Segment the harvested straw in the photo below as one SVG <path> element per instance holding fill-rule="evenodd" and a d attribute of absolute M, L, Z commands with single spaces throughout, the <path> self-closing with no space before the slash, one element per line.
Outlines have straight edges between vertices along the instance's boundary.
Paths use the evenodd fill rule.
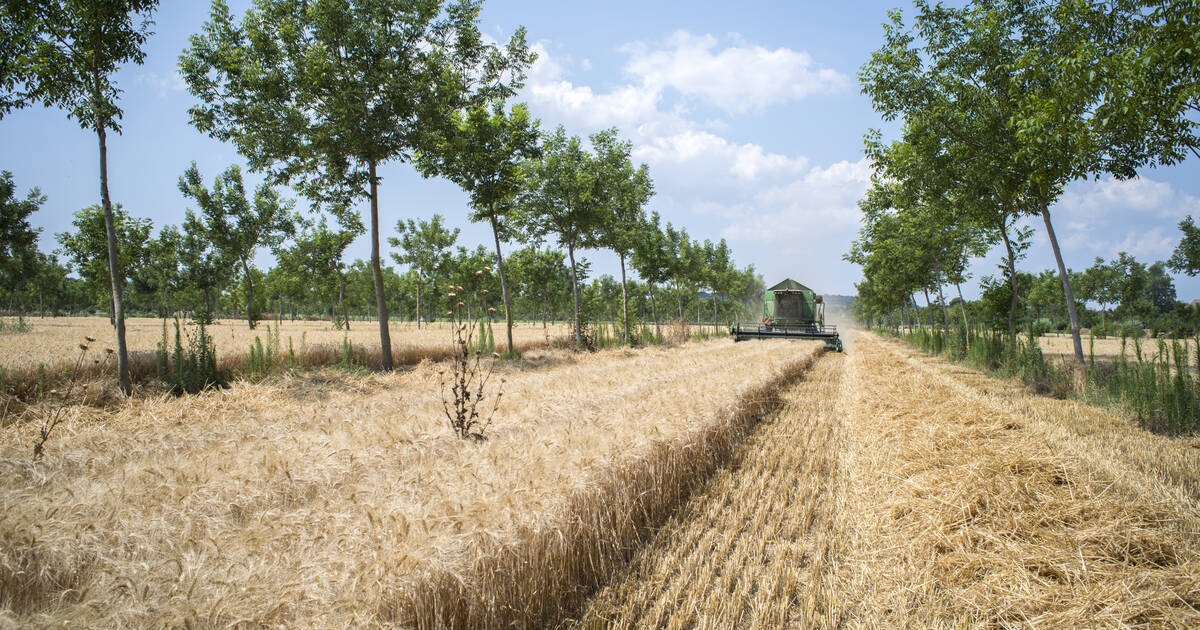
<path fill-rule="evenodd" d="M 1157 489 L 1138 496 L 1110 491 L 1113 481 L 1086 460 L 1106 458 L 1105 452 L 1072 452 L 1028 427 L 1030 418 L 987 405 L 988 392 L 954 386 L 935 370 L 907 358 L 908 352 L 866 336 L 858 341 L 847 379 L 853 393 L 845 417 L 844 497 L 834 531 L 836 591 L 830 597 L 828 625 L 951 627 L 968 626 L 1109 627 L 1120 626 L 1195 627 L 1200 621 L 1200 556 L 1194 532 L 1187 534 L 1196 503 L 1163 501 Z"/>

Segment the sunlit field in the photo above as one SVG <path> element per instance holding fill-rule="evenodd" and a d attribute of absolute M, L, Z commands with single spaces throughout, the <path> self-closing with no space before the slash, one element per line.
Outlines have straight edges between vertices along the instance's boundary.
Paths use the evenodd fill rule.
<path fill-rule="evenodd" d="M 619 566 L 627 550 L 730 450 L 780 385 L 798 376 L 824 346 L 820 343 L 737 343 L 725 339 L 680 346 L 574 354 L 564 350 L 531 351 L 523 361 L 501 363 L 488 395 L 503 387 L 503 403 L 485 442 L 456 439 L 443 416 L 438 376 L 445 364 L 425 362 L 405 372 L 358 375 L 324 369 L 180 398 L 164 394 L 104 408 L 75 407 L 39 461 L 30 457 L 38 423 L 28 420 L 6 426 L 0 447 L 0 610 L 17 625 L 122 626 L 188 625 L 212 627 L 241 624 L 336 628 L 373 624 L 477 626 L 484 619 L 548 620 Z M 218 338 L 240 334 L 221 324 Z"/>

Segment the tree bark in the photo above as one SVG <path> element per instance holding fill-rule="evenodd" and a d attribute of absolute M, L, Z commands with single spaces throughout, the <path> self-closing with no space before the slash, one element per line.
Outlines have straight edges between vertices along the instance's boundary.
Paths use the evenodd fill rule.
<path fill-rule="evenodd" d="M 923 292 L 926 299 L 928 312 L 930 321 L 931 333 L 935 331 L 936 327 L 931 302 L 927 288 L 923 288 Z"/>
<path fill-rule="evenodd" d="M 100 190 L 105 222 L 112 304 L 117 345 L 118 380 L 121 391 L 127 396 L 132 393 L 131 381 L 126 338 L 125 321 L 120 270 L 113 212 L 108 188 L 107 155 L 105 120 L 101 119 L 96 124 L 99 148 Z"/>
<path fill-rule="evenodd" d="M 506 283 L 504 268 L 504 264 L 498 232 L 498 228 L 493 205 L 490 218 L 496 250 L 498 271 L 502 292 L 502 297 L 505 311 L 506 325 L 507 352 L 511 354 L 515 352 L 515 346 L 513 340 L 513 320 Z"/>
<path fill-rule="evenodd" d="M 682 310 L 682 291 L 680 283 L 676 278 L 675 285 L 676 293 L 677 297 L 678 307 L 679 320 L 682 322 L 684 318 Z"/>
<path fill-rule="evenodd" d="M 572 293 L 574 313 L 574 330 L 575 346 L 577 350 L 581 347 L 582 340 L 579 328 L 580 323 L 579 316 L 578 283 L 575 258 L 574 257 L 574 244 L 573 240 L 568 240 L 568 252 L 571 265 L 572 279 Z"/>
<path fill-rule="evenodd" d="M 943 313 L 943 331 L 947 333 L 949 332 L 948 327 L 948 322 L 949 318 L 948 313 L 948 309 L 944 297 L 942 284 L 938 281 L 937 287 L 940 306 Z"/>
<path fill-rule="evenodd" d="M 393 366 L 387 308 L 380 262 L 379 218 L 378 199 L 378 180 L 376 174 L 376 164 L 373 159 L 369 164 L 371 211 L 371 263 L 377 306 L 377 314 L 379 322 L 381 350 L 381 368 L 386 371 L 392 370 Z"/>
<path fill-rule="evenodd" d="M 345 286 L 344 275 L 341 271 L 338 272 L 339 286 L 339 292 L 338 299 L 344 325 L 347 332 L 350 332 L 350 323 L 348 317 L 348 313 L 344 299 L 344 290 Z"/>
<path fill-rule="evenodd" d="M 650 293 L 650 298 L 652 310 L 652 315 L 655 325 L 656 338 L 661 338 L 660 322 L 657 316 L 655 296 L 655 287 L 653 283 L 649 283 Z"/>
<path fill-rule="evenodd" d="M 625 257 L 624 253 L 618 253 L 620 262 L 622 289 L 622 304 L 623 320 L 622 324 L 623 328 L 623 344 L 628 346 L 629 340 L 628 330 L 629 328 L 629 323 L 627 301 L 626 276 L 625 263 Z"/>
<path fill-rule="evenodd" d="M 963 320 L 966 343 L 968 351 L 970 348 L 970 334 L 969 321 L 966 314 L 965 303 L 961 290 L 961 283 L 955 282 L 956 288 L 960 302 L 960 311 Z"/>
<path fill-rule="evenodd" d="M 254 299 L 254 293 L 253 282 L 250 273 L 250 269 L 247 261 L 243 260 L 243 270 L 247 285 L 247 293 L 246 316 L 249 329 L 252 330 L 256 327 L 252 315 L 252 307 Z"/>
<path fill-rule="evenodd" d="M 1010 240 L 1008 236 L 1006 222 L 1001 220 L 1000 230 L 1006 249 L 1008 255 L 1006 260 L 1009 270 L 1011 297 L 1008 319 L 1008 325 L 1010 338 L 1015 338 L 1015 316 L 1018 298 L 1017 279 L 1015 268 L 1015 254 Z"/>
<path fill-rule="evenodd" d="M 1084 357 L 1080 333 L 1079 319 L 1072 290 L 1070 286 L 1069 278 L 1052 224 L 1048 203 L 1042 202 L 1042 214 L 1059 272 L 1064 291 L 1071 328 L 1075 359 L 1079 367 L 1085 366 Z"/>

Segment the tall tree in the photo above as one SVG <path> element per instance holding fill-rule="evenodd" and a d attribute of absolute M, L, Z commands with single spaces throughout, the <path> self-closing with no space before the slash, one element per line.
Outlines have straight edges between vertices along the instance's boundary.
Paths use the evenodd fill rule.
<path fill-rule="evenodd" d="M 539 122 L 531 118 L 526 105 L 516 105 L 511 112 L 505 112 L 502 103 L 494 103 L 491 108 L 477 106 L 455 114 L 449 135 L 439 138 L 433 152 L 418 154 L 417 166 L 426 176 L 441 174 L 460 186 L 470 195 L 472 211 L 469 218 L 475 222 L 487 221 L 492 230 L 506 322 L 506 336 L 508 352 L 515 352 L 512 335 L 513 319 L 501 242 L 510 240 L 510 216 L 515 208 L 515 200 L 525 181 L 520 167 L 523 162 L 539 157 Z"/>
<path fill-rule="evenodd" d="M 39 2 L 8 2 L 0 15 L 0 26 L 11 49 L 5 51 L 6 61 L 0 64 L 0 118 L 9 111 L 35 103 L 63 109 L 85 129 L 95 132 L 98 140 L 101 208 L 103 208 L 111 295 L 116 331 L 119 388 L 128 396 L 131 389 L 122 295 L 122 279 L 112 205 L 109 194 L 107 160 L 107 134 L 110 130 L 119 134 L 122 111 L 117 105 L 118 89 L 112 77 L 119 67 L 129 61 L 140 65 L 144 59 L 143 45 L 150 33 L 151 16 L 158 0 L 48 0 Z"/>
<path fill-rule="evenodd" d="M 179 188 L 185 197 L 193 199 L 199 207 L 210 240 L 228 264 L 236 267 L 246 287 L 248 305 L 253 305 L 255 297 L 251 266 L 254 257 L 259 247 L 277 248 L 284 239 L 295 232 L 295 218 L 291 211 L 294 202 L 281 198 L 276 190 L 265 183 L 256 188 L 252 202 L 247 196 L 240 167 L 233 165 L 216 178 L 210 190 L 206 189 L 194 161 L 179 181 Z M 256 326 L 251 308 L 246 308 L 248 328 L 252 329 Z"/>
<path fill-rule="evenodd" d="M 561 245 L 566 247 L 571 265 L 574 339 L 577 348 L 582 346 L 579 301 L 579 274 L 575 256 L 576 250 L 582 247 L 590 247 L 596 245 L 596 232 L 603 220 L 598 192 L 598 176 L 594 157 L 583 147 L 579 136 L 568 137 L 562 125 L 543 139 L 543 156 L 528 165 L 530 182 L 523 196 L 521 222 L 534 239 L 553 233 Z"/>
<path fill-rule="evenodd" d="M 671 263 L 672 255 L 667 237 L 660 228 L 660 215 L 654 211 L 648 219 L 639 229 L 637 233 L 639 237 L 631 256 L 631 262 L 641 278 L 648 284 L 650 296 L 652 315 L 655 322 L 656 336 L 661 336 L 661 329 L 655 302 L 656 285 L 668 283 L 671 278 Z"/>
<path fill-rule="evenodd" d="M 645 207 L 653 193 L 653 184 L 645 163 L 635 169 L 630 159 L 632 144 L 628 141 L 619 141 L 616 129 L 610 129 L 594 136 L 597 166 L 600 170 L 602 198 L 605 199 L 603 225 L 599 233 L 598 244 L 614 251 L 618 256 L 621 273 L 622 343 L 629 344 L 629 325 L 626 261 L 640 240 L 639 232 L 645 221 Z"/>
<path fill-rule="evenodd" d="M 16 197 L 12 173 L 4 170 L 0 175 L 0 290 L 18 296 L 18 308 L 21 307 L 19 296 L 22 285 L 38 270 L 37 242 L 40 228 L 32 228 L 28 217 L 45 203 L 46 197 L 36 188 L 30 190 L 23 201 Z"/>
<path fill-rule="evenodd" d="M 291 0 L 258 0 L 237 25 L 223 0 L 215 0 L 209 20 L 181 56 L 180 67 L 189 90 L 202 101 L 190 110 L 193 126 L 219 139 L 233 141 L 254 170 L 267 170 L 276 181 L 293 182 L 307 198 L 344 205 L 361 198 L 370 199 L 371 266 L 374 279 L 383 370 L 393 369 L 387 307 L 380 261 L 378 167 L 390 161 L 408 161 L 415 151 L 432 151 L 433 131 L 450 128 L 454 111 L 511 96 L 522 84 L 531 58 L 523 29 L 518 29 L 503 49 L 486 43 L 478 29 L 480 1 L 464 0 L 443 4 L 442 0 L 321 0 L 298 3 Z"/>
<path fill-rule="evenodd" d="M 420 328 L 422 315 L 421 306 L 422 287 L 430 287 L 436 290 L 436 282 L 439 272 L 447 268 L 453 247 L 460 233 L 460 228 L 449 229 L 444 226 L 442 216 L 436 213 L 429 221 L 408 219 L 406 223 L 402 220 L 397 223 L 396 230 L 400 237 L 388 237 L 389 245 L 394 248 L 399 247 L 403 253 L 393 253 L 392 258 L 399 264 L 408 265 L 416 276 L 416 304 L 418 329 Z"/>

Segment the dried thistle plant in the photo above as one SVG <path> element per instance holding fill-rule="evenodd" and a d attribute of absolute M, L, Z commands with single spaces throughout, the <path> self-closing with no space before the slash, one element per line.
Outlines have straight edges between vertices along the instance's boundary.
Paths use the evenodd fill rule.
<path fill-rule="evenodd" d="M 448 375 L 446 369 L 439 370 L 439 383 L 441 388 L 443 409 L 452 429 L 459 438 L 480 441 L 486 440 L 485 434 L 498 408 L 503 393 L 502 388 L 505 379 L 501 378 L 490 409 L 483 404 L 486 398 L 485 389 L 493 375 L 498 353 L 492 352 L 485 366 L 482 352 L 471 348 L 471 341 L 476 331 L 476 323 L 465 315 L 466 307 L 463 287 L 451 285 L 447 294 L 453 305 L 446 315 L 452 324 L 451 331 L 453 348 Z M 476 272 L 476 276 L 490 273 L 490 269 L 486 267 Z M 489 317 L 495 310 L 488 310 Z"/>
<path fill-rule="evenodd" d="M 39 429 L 37 437 L 33 445 L 33 459 L 38 460 L 42 457 L 45 445 L 55 428 L 64 420 L 67 404 L 79 380 L 82 366 L 91 344 L 96 339 L 85 336 L 85 342 L 78 345 L 80 352 L 70 373 L 68 385 L 65 393 L 54 408 L 43 417 L 42 425 Z M 107 354 L 112 354 L 112 349 L 106 349 Z M 52 394 L 57 392 L 51 390 Z"/>

